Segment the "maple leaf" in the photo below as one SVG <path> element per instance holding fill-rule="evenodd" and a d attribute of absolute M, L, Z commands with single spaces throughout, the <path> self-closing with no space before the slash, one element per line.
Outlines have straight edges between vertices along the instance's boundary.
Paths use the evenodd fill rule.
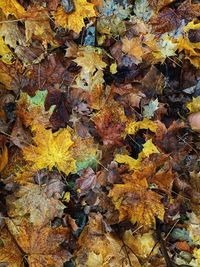
<path fill-rule="evenodd" d="M 16 242 L 21 249 L 27 255 L 29 266 L 35 266 L 39 267 L 48 266 L 53 266 L 62 267 L 64 262 L 70 259 L 70 254 L 67 250 L 63 249 L 60 245 L 69 238 L 69 229 L 61 226 L 56 228 L 51 228 L 50 226 L 38 227 L 33 227 L 25 218 L 19 219 L 12 219 L 6 218 L 6 224 L 10 232 L 14 238 Z"/>
<path fill-rule="evenodd" d="M 142 231 L 147 232 L 151 227 L 155 226 L 155 215 L 163 221 L 164 208 L 161 202 L 161 197 L 156 193 L 152 191 L 148 188 L 148 184 L 145 178 L 139 179 L 133 174 L 131 175 L 129 174 L 122 177 L 124 184 L 114 184 L 113 188 L 109 192 L 109 196 L 114 204 L 116 209 L 119 211 L 119 221 L 130 220 L 133 224 L 137 222 L 138 226 L 142 226 Z"/>
<path fill-rule="evenodd" d="M 71 134 L 68 128 L 60 130 L 54 133 L 50 130 L 46 130 L 43 125 L 35 125 L 35 136 L 33 137 L 34 145 L 26 146 L 28 147 L 23 148 L 23 153 L 25 160 L 29 161 L 33 163 L 32 168 L 36 170 L 48 167 L 51 171 L 53 167 L 57 167 L 61 171 L 62 171 L 67 175 L 72 172 L 76 172 L 76 161 L 72 157 L 70 149 L 74 143 L 71 139 Z"/>
<path fill-rule="evenodd" d="M 128 165 L 129 166 L 129 170 L 139 169 L 142 161 L 144 158 L 149 156 L 154 153 L 159 153 L 158 149 L 156 147 L 152 142 L 152 140 L 148 140 L 144 145 L 143 143 L 143 150 L 139 153 L 138 158 L 139 159 L 134 159 L 131 157 L 127 155 L 117 154 L 115 156 L 115 161 L 117 161 L 119 163 L 123 163 Z"/>
<path fill-rule="evenodd" d="M 200 110 L 200 96 L 196 97 L 195 99 L 194 96 L 191 102 L 187 103 L 186 107 L 189 109 L 190 113 L 199 112 Z"/>
<path fill-rule="evenodd" d="M 156 243 L 153 237 L 153 231 L 150 231 L 146 233 L 142 234 L 138 234 L 134 235 L 131 230 L 127 230 L 129 231 L 125 231 L 123 238 L 124 241 L 127 246 L 133 250 L 136 255 L 144 259 L 148 257 L 150 254 L 150 252 L 152 256 L 157 254 L 158 252 L 158 247 L 154 247 Z M 152 252 L 152 248 L 154 248 L 153 250 Z"/>
<path fill-rule="evenodd" d="M 5 226 L 2 230 L 1 228 L 0 236 L 0 240 L 1 244 L 0 249 L 1 253 L 0 254 L 0 265 L 4 266 L 8 266 L 17 267 L 23 266 L 23 256 L 20 250 L 16 244 L 13 238 Z"/>
<path fill-rule="evenodd" d="M 54 38 L 54 34 L 51 28 L 49 20 L 49 15 L 46 9 L 42 8 L 32 8 L 26 13 L 27 18 L 25 21 L 25 26 L 26 42 L 29 44 L 32 38 L 40 40 L 44 44 L 45 48 L 49 42 L 53 47 L 59 46 Z"/>
<path fill-rule="evenodd" d="M 154 115 L 155 111 L 160 107 L 158 107 L 159 103 L 157 98 L 156 100 L 151 100 L 148 105 L 144 106 L 143 115 L 144 117 L 148 118 L 152 118 Z"/>
<path fill-rule="evenodd" d="M 45 109 L 45 102 L 48 92 L 47 90 L 43 91 L 38 90 L 35 95 L 34 97 L 30 97 L 27 93 L 21 92 L 19 100 L 17 102 L 17 113 L 18 115 L 26 126 L 26 127 L 31 126 L 32 130 L 35 130 L 35 125 L 40 124 L 44 125 L 45 127 L 49 127 L 50 125 L 49 119 L 53 112 L 55 107 L 55 105 L 51 106 L 48 112 Z"/>
<path fill-rule="evenodd" d="M 100 85 L 101 87 L 104 82 L 103 75 L 103 70 L 107 65 L 106 63 L 102 61 L 102 51 L 99 49 L 88 46 L 89 47 L 80 47 L 77 53 L 77 58 L 73 60 L 75 62 L 80 66 L 82 67 L 81 71 L 77 78 L 76 77 L 75 83 L 73 86 L 75 85 L 77 87 L 87 91 L 91 91 Z"/>
<path fill-rule="evenodd" d="M 91 214 L 88 225 L 84 229 L 79 238 L 78 243 L 78 248 L 75 254 L 76 258 L 76 266 L 80 267 L 85 266 L 89 267 L 110 266 L 114 266 L 118 267 L 122 266 L 122 264 L 126 267 L 130 266 L 130 262 L 134 267 L 141 267 L 141 266 L 137 258 L 129 250 L 128 255 L 130 261 L 129 263 L 127 259 L 127 254 L 122 248 L 122 241 L 115 237 L 110 233 L 104 233 L 102 225 L 103 221 L 102 220 L 102 216 L 99 214 Z"/>
<path fill-rule="evenodd" d="M 180 52 L 184 50 L 187 58 L 190 60 L 191 64 L 193 64 L 196 68 L 200 68 L 200 58 L 199 60 L 200 55 L 199 51 L 200 47 L 200 42 L 191 42 L 189 38 L 189 34 L 190 30 L 199 30 L 200 28 L 200 23 L 195 24 L 194 21 L 190 21 L 184 28 L 183 26 L 183 35 L 179 37 L 177 41 L 178 45 L 178 49 L 179 51 Z"/>
<path fill-rule="evenodd" d="M 17 18 L 23 18 L 21 17 L 25 16 L 26 11 L 25 10 L 16 0 L 9 0 L 3 1 L 5 0 L 0 0 L 0 7 L 5 15 L 7 16 L 11 14 L 12 15 L 13 15 Z"/>
<path fill-rule="evenodd" d="M 144 51 L 143 53 L 142 45 L 140 39 L 141 38 L 135 37 L 129 40 L 128 38 L 124 38 L 122 41 L 122 51 L 135 58 L 135 64 L 138 64 L 142 62 L 142 58 Z"/>
<path fill-rule="evenodd" d="M 148 119 L 149 118 L 144 118 L 142 121 L 132 122 L 131 121 L 127 123 L 126 128 L 125 130 L 127 134 L 134 134 L 140 129 L 148 129 L 153 132 L 155 133 L 158 127 L 156 123 L 156 122 L 153 121 Z"/>
<path fill-rule="evenodd" d="M 19 191 L 16 192 L 12 195 L 7 197 L 6 201 L 8 208 L 8 214 L 10 218 L 26 217 L 33 226 L 40 227 L 47 224 L 51 220 L 52 220 L 56 217 L 61 217 L 65 207 L 59 200 L 52 197 L 48 198 L 48 197 L 45 191 L 46 186 L 40 186 L 36 184 L 27 183 L 26 185 L 20 187 Z"/>
<path fill-rule="evenodd" d="M 58 7 L 56 11 L 52 13 L 55 20 L 55 24 L 64 28 L 69 28 L 67 29 L 72 30 L 77 33 L 81 33 L 80 32 L 85 25 L 84 20 L 84 18 L 88 18 L 94 17 L 96 16 L 96 12 L 94 8 L 94 4 L 87 2 L 87 0 L 75 0 L 74 3 L 75 7 L 75 11 L 74 11 L 70 13 L 66 13 L 63 7 Z"/>
<path fill-rule="evenodd" d="M 123 131 L 125 127 L 126 118 L 123 109 L 117 102 L 113 101 L 106 105 L 94 116 L 93 120 L 96 126 L 97 130 L 99 134 L 102 138 L 105 145 L 112 145 L 116 144 L 117 145 L 121 144 L 123 135 Z"/>

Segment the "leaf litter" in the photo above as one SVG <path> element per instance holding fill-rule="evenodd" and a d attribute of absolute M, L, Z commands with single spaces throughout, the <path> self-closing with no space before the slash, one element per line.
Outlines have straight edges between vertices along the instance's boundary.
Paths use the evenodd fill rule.
<path fill-rule="evenodd" d="M 200 156 L 200 92 L 199 88 L 200 74 L 200 5 L 198 1 L 158 0 L 50 0 L 0 0 L 0 178 L 0 266 L 22 267 L 95 267 L 130 266 L 143 267 L 200 266 Z"/>

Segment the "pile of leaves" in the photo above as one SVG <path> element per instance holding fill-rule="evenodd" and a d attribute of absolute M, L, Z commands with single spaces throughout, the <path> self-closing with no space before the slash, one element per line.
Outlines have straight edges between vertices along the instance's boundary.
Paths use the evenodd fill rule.
<path fill-rule="evenodd" d="M 200 266 L 200 137 L 200 4 L 197 0 L 29 0 L 0 0 L 0 173 L 0 266 L 21 267 L 74 267 L 118 267 L 122 266 L 151 267 Z"/>

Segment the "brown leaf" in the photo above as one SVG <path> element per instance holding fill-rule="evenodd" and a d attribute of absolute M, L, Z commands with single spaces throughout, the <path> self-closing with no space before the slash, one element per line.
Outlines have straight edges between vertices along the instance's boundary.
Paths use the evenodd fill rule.
<path fill-rule="evenodd" d="M 27 183 L 27 185 L 21 186 L 19 190 L 12 195 L 8 196 L 7 199 L 8 213 L 11 218 L 16 217 L 22 217 L 26 216 L 30 222 L 35 226 L 42 226 L 46 224 L 55 217 L 61 217 L 65 206 L 58 200 L 52 197 L 48 198 L 45 192 L 45 186 L 40 186 L 35 184 Z"/>
<path fill-rule="evenodd" d="M 25 131 L 22 124 L 20 119 L 18 118 L 17 118 L 12 130 L 11 136 L 11 140 L 17 147 L 22 148 L 30 144 L 31 142 L 31 137 L 27 130 Z"/>
<path fill-rule="evenodd" d="M 22 267 L 23 265 L 23 256 L 15 241 L 5 226 L 2 230 L 1 228 L 0 237 L 0 265 L 3 266 Z"/>
<path fill-rule="evenodd" d="M 69 238 L 69 229 L 64 227 L 52 228 L 50 226 L 46 226 L 42 228 L 35 227 L 31 224 L 24 218 L 18 219 L 6 219 L 6 223 L 8 228 L 18 245 L 24 252 L 28 257 L 28 262 L 30 267 L 36 267 L 34 266 L 41 267 L 51 265 L 58 267 L 62 267 L 64 262 L 70 259 L 70 253 L 62 248 L 60 245 Z"/>
<path fill-rule="evenodd" d="M 96 177 L 95 172 L 91 169 L 93 168 L 88 168 L 84 170 L 81 176 L 81 177 L 76 180 L 76 186 L 80 192 L 81 195 L 86 193 L 90 190 L 94 188 L 96 184 Z"/>

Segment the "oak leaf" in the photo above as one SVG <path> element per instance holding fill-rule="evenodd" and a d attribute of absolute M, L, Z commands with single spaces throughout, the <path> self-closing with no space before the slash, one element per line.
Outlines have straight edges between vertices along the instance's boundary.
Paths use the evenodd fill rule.
<path fill-rule="evenodd" d="M 161 197 L 156 193 L 148 188 L 148 184 L 146 178 L 139 179 L 133 174 L 131 175 L 129 174 L 122 177 L 124 184 L 114 184 L 113 188 L 110 190 L 109 195 L 115 207 L 119 212 L 119 221 L 130 220 L 133 224 L 136 223 L 142 227 L 142 231 L 147 232 L 151 228 L 155 226 L 155 216 L 162 220 L 164 215 L 164 208 L 161 202 Z"/>
<path fill-rule="evenodd" d="M 77 33 L 81 33 L 80 32 L 85 25 L 84 20 L 86 18 L 90 19 L 88 18 L 94 17 L 96 16 L 96 12 L 94 8 L 94 4 L 87 2 L 87 0 L 75 0 L 74 3 L 75 7 L 75 11 L 72 12 L 67 14 L 62 6 L 58 7 L 56 11 L 52 13 L 55 20 L 55 24 L 64 28 L 69 28 L 67 29 L 72 30 Z"/>
<path fill-rule="evenodd" d="M 25 160 L 32 162 L 32 169 L 37 170 L 48 167 L 50 171 L 54 167 L 56 167 L 67 175 L 72 172 L 76 171 L 76 161 L 72 157 L 71 148 L 74 143 L 71 138 L 71 134 L 68 128 L 57 131 L 59 132 L 52 133 L 51 129 L 47 130 L 41 125 L 35 125 L 35 135 L 33 139 L 34 144 L 27 147 L 23 149 L 23 153 Z"/>

